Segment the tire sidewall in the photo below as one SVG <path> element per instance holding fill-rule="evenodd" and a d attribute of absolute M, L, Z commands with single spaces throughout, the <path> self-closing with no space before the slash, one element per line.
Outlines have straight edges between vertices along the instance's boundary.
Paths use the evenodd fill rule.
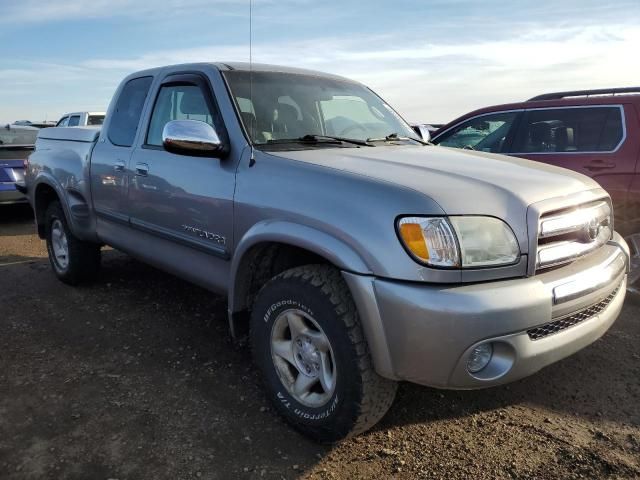
<path fill-rule="evenodd" d="M 349 338 L 346 326 L 327 295 L 318 288 L 304 282 L 297 278 L 282 278 L 271 281 L 261 292 L 253 308 L 251 335 L 254 359 L 263 374 L 266 386 L 273 402 L 278 411 L 300 429 L 330 430 L 332 434 L 340 434 L 341 430 L 346 434 L 350 429 L 357 416 L 356 408 L 362 398 L 362 380 L 359 376 L 355 346 Z M 329 401 L 322 406 L 317 408 L 306 406 L 295 399 L 281 381 L 271 356 L 271 333 L 275 321 L 282 312 L 291 309 L 299 309 L 313 318 L 320 326 L 329 340 L 333 352 L 336 371 L 336 387 Z"/>
<path fill-rule="evenodd" d="M 47 209 L 46 216 L 46 242 L 49 259 L 52 267 L 58 276 L 64 276 L 68 274 L 72 261 L 70 248 L 68 248 L 68 256 L 69 256 L 66 268 L 62 268 L 58 263 L 54 254 L 51 235 L 53 223 L 57 220 L 60 221 L 68 242 L 70 241 L 69 232 L 64 215 L 59 204 L 53 204 Z"/>

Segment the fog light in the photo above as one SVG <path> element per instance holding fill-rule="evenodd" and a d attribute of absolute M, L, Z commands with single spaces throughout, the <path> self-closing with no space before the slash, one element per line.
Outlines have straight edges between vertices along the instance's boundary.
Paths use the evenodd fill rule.
<path fill-rule="evenodd" d="M 472 351 L 468 359 L 467 364 L 467 368 L 470 373 L 476 373 L 480 371 L 487 366 L 490 361 L 492 357 L 493 352 L 493 348 L 491 343 L 487 343 L 476 346 Z"/>

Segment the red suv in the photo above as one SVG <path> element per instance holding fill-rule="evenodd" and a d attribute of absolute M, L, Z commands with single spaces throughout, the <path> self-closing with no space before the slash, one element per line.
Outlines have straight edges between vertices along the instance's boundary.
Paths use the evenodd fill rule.
<path fill-rule="evenodd" d="M 469 149 L 521 157 L 575 170 L 596 180 L 608 191 L 614 202 L 615 228 L 626 236 L 634 256 L 632 262 L 634 271 L 630 278 L 630 285 L 640 277 L 640 87 L 552 93 L 541 95 L 524 102 L 493 106 L 474 111 L 456 119 L 435 132 L 431 142 L 443 146 Z"/>

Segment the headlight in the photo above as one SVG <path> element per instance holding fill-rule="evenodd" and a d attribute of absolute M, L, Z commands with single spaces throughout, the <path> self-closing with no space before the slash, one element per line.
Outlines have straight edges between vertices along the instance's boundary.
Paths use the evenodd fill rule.
<path fill-rule="evenodd" d="M 514 234 L 507 224 L 497 218 L 480 216 L 459 216 L 450 218 L 438 217 L 406 217 L 398 219 L 398 230 L 403 243 L 409 252 L 419 261 L 431 266 L 455 268 L 454 267 L 469 268 L 504 265 L 514 263 L 520 256 L 518 244 Z"/>

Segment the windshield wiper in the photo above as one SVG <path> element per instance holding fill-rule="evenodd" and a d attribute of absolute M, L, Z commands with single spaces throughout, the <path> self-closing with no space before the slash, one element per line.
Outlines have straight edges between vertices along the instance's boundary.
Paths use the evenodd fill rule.
<path fill-rule="evenodd" d="M 336 143 L 334 144 L 348 143 L 361 146 L 375 146 L 367 141 L 357 139 L 325 135 L 308 134 L 301 137 L 285 139 L 276 139 L 268 140 L 267 144 L 296 143 L 296 142 L 303 143 Z"/>
<path fill-rule="evenodd" d="M 424 145 L 432 145 L 431 143 L 412 137 L 399 136 L 397 133 L 391 133 L 385 137 L 377 138 L 368 138 L 366 142 L 374 142 L 405 141 L 414 141 Z"/>

